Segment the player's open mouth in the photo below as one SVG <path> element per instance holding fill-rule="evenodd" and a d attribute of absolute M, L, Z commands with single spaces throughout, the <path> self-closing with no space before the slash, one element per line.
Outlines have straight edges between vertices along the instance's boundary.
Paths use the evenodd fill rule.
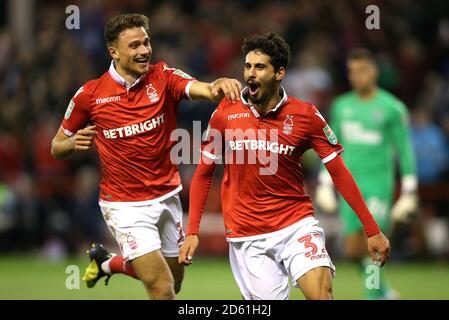
<path fill-rule="evenodd" d="M 252 96 L 256 95 L 259 89 L 259 85 L 255 83 L 248 83 L 249 93 Z"/>
<path fill-rule="evenodd" d="M 145 57 L 147 58 L 138 58 L 134 60 L 134 61 L 140 65 L 146 65 L 149 61 L 149 57 Z"/>

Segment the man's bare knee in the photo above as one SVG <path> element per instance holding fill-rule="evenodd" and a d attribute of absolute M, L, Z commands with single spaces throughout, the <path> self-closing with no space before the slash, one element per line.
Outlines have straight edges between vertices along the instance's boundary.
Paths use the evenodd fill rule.
<path fill-rule="evenodd" d="M 309 295 L 310 296 L 306 298 L 309 300 L 331 300 L 333 299 L 332 292 L 332 287 L 331 285 L 327 283 L 323 283 L 316 291 L 310 293 Z"/>
<path fill-rule="evenodd" d="M 332 292 L 332 281 L 331 272 L 328 267 L 319 267 L 309 271 L 297 280 L 297 283 L 303 292 L 304 295 L 307 300 L 328 300 L 333 299 Z"/>
<path fill-rule="evenodd" d="M 171 300 L 175 299 L 175 292 L 173 286 L 166 283 L 163 283 L 154 285 L 150 288 L 147 289 L 150 293 L 150 294 L 154 300 Z"/>
<path fill-rule="evenodd" d="M 161 300 L 170 300 L 175 298 L 174 284 L 173 279 L 169 278 L 170 279 L 163 279 L 159 277 L 157 278 L 150 276 L 143 276 L 141 279 L 152 299 Z"/>
<path fill-rule="evenodd" d="M 151 299 L 175 299 L 174 283 L 174 279 L 166 262 L 159 250 L 158 250 L 137 258 L 132 261 L 133 266 L 139 279 L 143 282 Z"/>

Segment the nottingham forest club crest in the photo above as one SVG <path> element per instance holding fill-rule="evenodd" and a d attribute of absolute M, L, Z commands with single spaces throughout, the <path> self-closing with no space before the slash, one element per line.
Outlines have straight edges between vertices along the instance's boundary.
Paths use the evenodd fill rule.
<path fill-rule="evenodd" d="M 156 90 L 152 85 L 153 84 L 150 84 L 146 86 L 146 92 L 151 103 L 157 102 L 159 99 L 159 97 Z"/>
<path fill-rule="evenodd" d="M 287 134 L 291 134 L 293 129 L 293 116 L 291 115 L 287 115 L 285 121 L 284 119 L 283 128 L 283 133 L 289 135 Z"/>
<path fill-rule="evenodd" d="M 333 132 L 329 125 L 325 125 L 327 126 L 323 128 L 323 130 L 328 140 L 332 145 L 336 145 L 337 144 L 337 140 L 336 136 Z"/>

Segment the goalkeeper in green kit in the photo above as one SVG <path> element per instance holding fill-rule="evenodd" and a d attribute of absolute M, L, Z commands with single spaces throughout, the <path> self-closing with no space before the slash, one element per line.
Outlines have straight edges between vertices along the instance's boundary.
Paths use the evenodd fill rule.
<path fill-rule="evenodd" d="M 353 90 L 336 98 L 331 107 L 331 126 L 345 150 L 342 154 L 345 162 L 352 173 L 375 219 L 384 234 L 389 234 L 391 222 L 405 222 L 417 209 L 417 182 L 414 156 L 409 133 L 408 112 L 404 104 L 391 94 L 377 86 L 378 69 L 371 53 L 365 49 L 356 49 L 348 55 L 347 61 L 348 77 Z M 371 261 L 368 255 L 363 227 L 344 199 L 340 199 L 340 212 L 343 225 L 345 253 L 346 257 L 360 264 L 366 299 L 388 299 L 397 298 L 396 292 L 385 284 L 382 278 L 385 271 L 382 269 L 379 286 L 366 286 L 366 278 L 372 274 L 364 272 Z M 332 181 L 326 170 L 320 172 L 318 186 L 316 190 L 316 202 L 324 212 L 334 212 L 337 207 L 337 201 Z M 397 201 L 393 204 L 393 197 L 395 186 L 395 168 L 396 158 L 399 162 L 401 177 L 401 192 Z"/>

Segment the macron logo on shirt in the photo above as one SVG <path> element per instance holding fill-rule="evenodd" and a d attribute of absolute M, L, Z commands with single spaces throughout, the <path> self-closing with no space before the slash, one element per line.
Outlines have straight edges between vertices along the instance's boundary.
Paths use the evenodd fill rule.
<path fill-rule="evenodd" d="M 237 113 L 239 114 L 234 114 L 228 115 L 228 120 L 238 119 L 243 118 L 249 118 L 250 114 L 248 113 Z"/>
<path fill-rule="evenodd" d="M 100 104 L 110 102 L 121 101 L 120 96 L 110 96 L 112 97 L 100 98 L 96 99 L 96 104 Z"/>

